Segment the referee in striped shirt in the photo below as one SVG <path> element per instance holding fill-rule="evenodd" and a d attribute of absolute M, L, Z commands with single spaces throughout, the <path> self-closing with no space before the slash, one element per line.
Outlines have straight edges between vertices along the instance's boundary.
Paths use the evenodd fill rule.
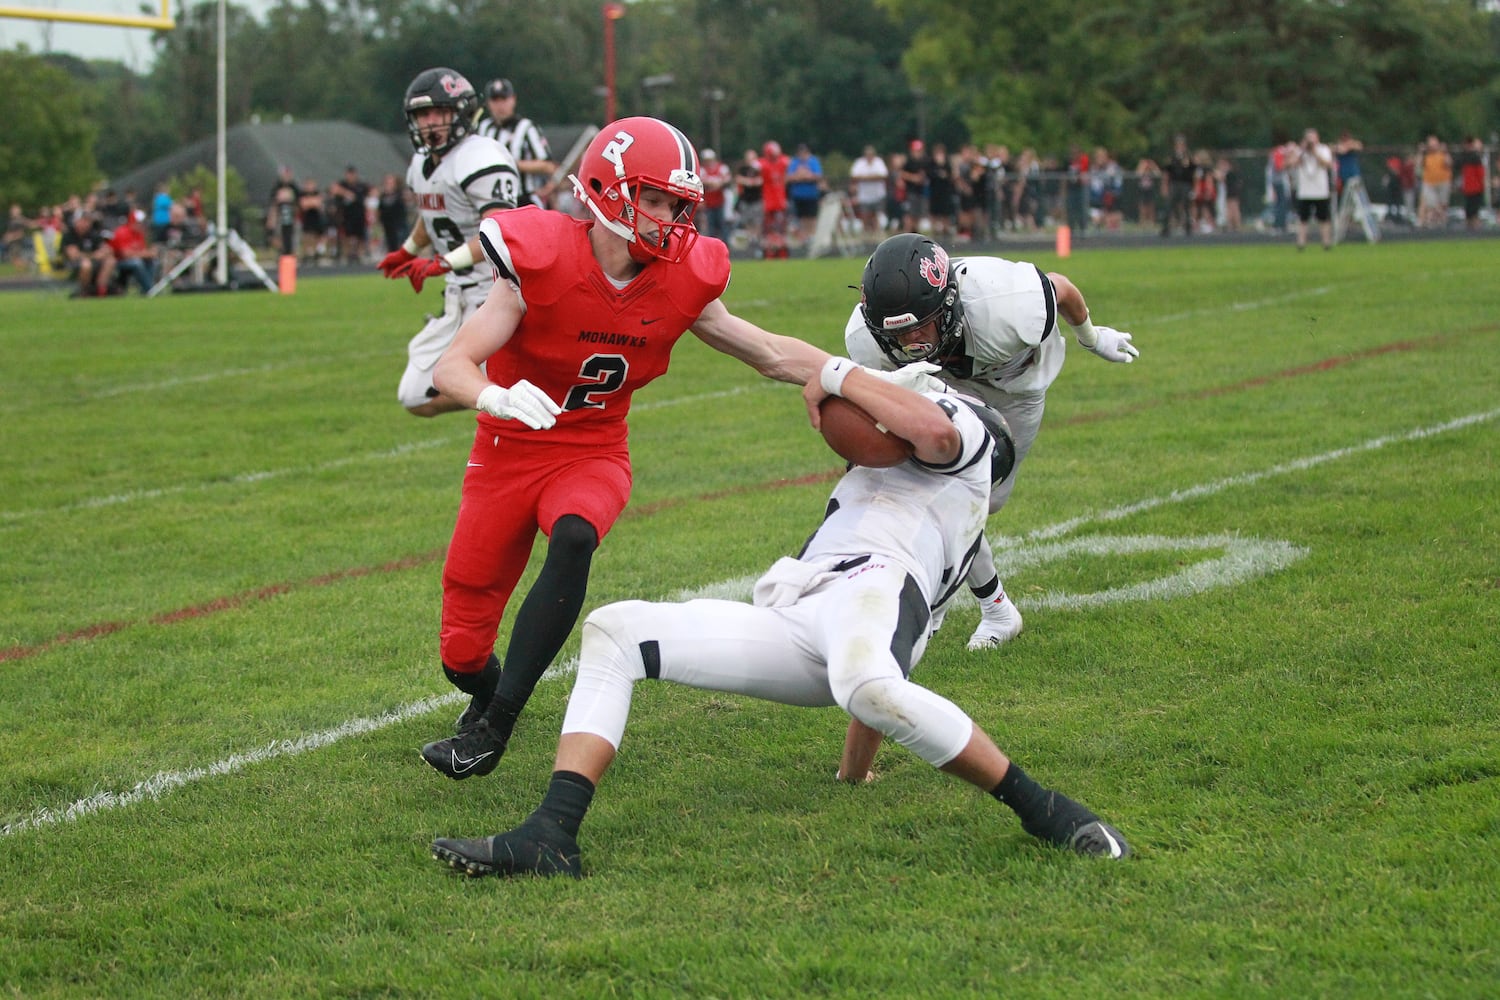
<path fill-rule="evenodd" d="M 495 139 L 507 148 L 515 158 L 522 177 L 523 190 L 526 200 L 543 208 L 551 207 L 553 188 L 551 177 L 556 169 L 546 139 L 536 125 L 528 118 L 520 117 L 516 112 L 517 96 L 510 79 L 493 79 L 486 85 L 485 94 L 488 116 L 479 126 L 480 133 Z"/>

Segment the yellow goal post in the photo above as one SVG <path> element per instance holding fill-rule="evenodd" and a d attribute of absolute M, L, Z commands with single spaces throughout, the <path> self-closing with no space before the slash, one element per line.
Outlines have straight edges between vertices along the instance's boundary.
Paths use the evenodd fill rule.
<path fill-rule="evenodd" d="M 172 30 L 176 24 L 170 13 L 170 0 L 160 0 L 160 16 L 50 9 L 34 7 L 0 6 L 0 18 L 10 18 L 74 23 L 159 30 Z"/>

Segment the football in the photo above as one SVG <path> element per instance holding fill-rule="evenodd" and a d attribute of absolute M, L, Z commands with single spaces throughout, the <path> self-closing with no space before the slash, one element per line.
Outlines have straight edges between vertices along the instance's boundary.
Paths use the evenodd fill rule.
<path fill-rule="evenodd" d="M 871 415 L 857 405 L 842 397 L 828 396 L 820 404 L 820 430 L 829 447 L 849 463 L 872 468 L 884 468 L 898 465 L 910 458 L 914 450 L 910 442 L 886 431 Z"/>

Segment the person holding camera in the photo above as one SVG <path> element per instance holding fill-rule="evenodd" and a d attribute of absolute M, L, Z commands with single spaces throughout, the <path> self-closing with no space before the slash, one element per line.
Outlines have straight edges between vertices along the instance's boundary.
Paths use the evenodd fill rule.
<path fill-rule="evenodd" d="M 1297 248 L 1300 252 L 1306 247 L 1308 222 L 1316 215 L 1324 250 L 1332 250 L 1332 229 L 1330 204 L 1332 191 L 1330 173 L 1335 163 L 1330 147 L 1320 141 L 1317 129 L 1307 128 L 1292 157 L 1292 174 L 1296 195 L 1297 217 Z"/>

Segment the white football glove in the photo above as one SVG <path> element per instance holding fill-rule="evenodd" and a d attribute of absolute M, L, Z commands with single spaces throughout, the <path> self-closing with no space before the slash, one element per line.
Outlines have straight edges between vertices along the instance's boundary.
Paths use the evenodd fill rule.
<path fill-rule="evenodd" d="M 561 407 L 542 391 L 524 379 L 507 388 L 492 384 L 481 391 L 476 401 L 476 408 L 501 419 L 516 419 L 534 429 L 544 429 L 552 427 L 556 422 L 556 415 L 561 412 Z"/>
<path fill-rule="evenodd" d="M 1132 335 L 1106 326 L 1094 326 L 1094 330 L 1097 335 L 1096 343 L 1086 348 L 1106 360 L 1117 363 L 1130 363 L 1139 355 L 1139 351 L 1132 343 Z"/>
<path fill-rule="evenodd" d="M 940 365 L 923 361 L 902 366 L 893 371 L 884 371 L 866 368 L 868 373 L 887 382 L 916 392 L 939 391 L 944 390 L 944 384 L 934 376 L 943 369 Z"/>

